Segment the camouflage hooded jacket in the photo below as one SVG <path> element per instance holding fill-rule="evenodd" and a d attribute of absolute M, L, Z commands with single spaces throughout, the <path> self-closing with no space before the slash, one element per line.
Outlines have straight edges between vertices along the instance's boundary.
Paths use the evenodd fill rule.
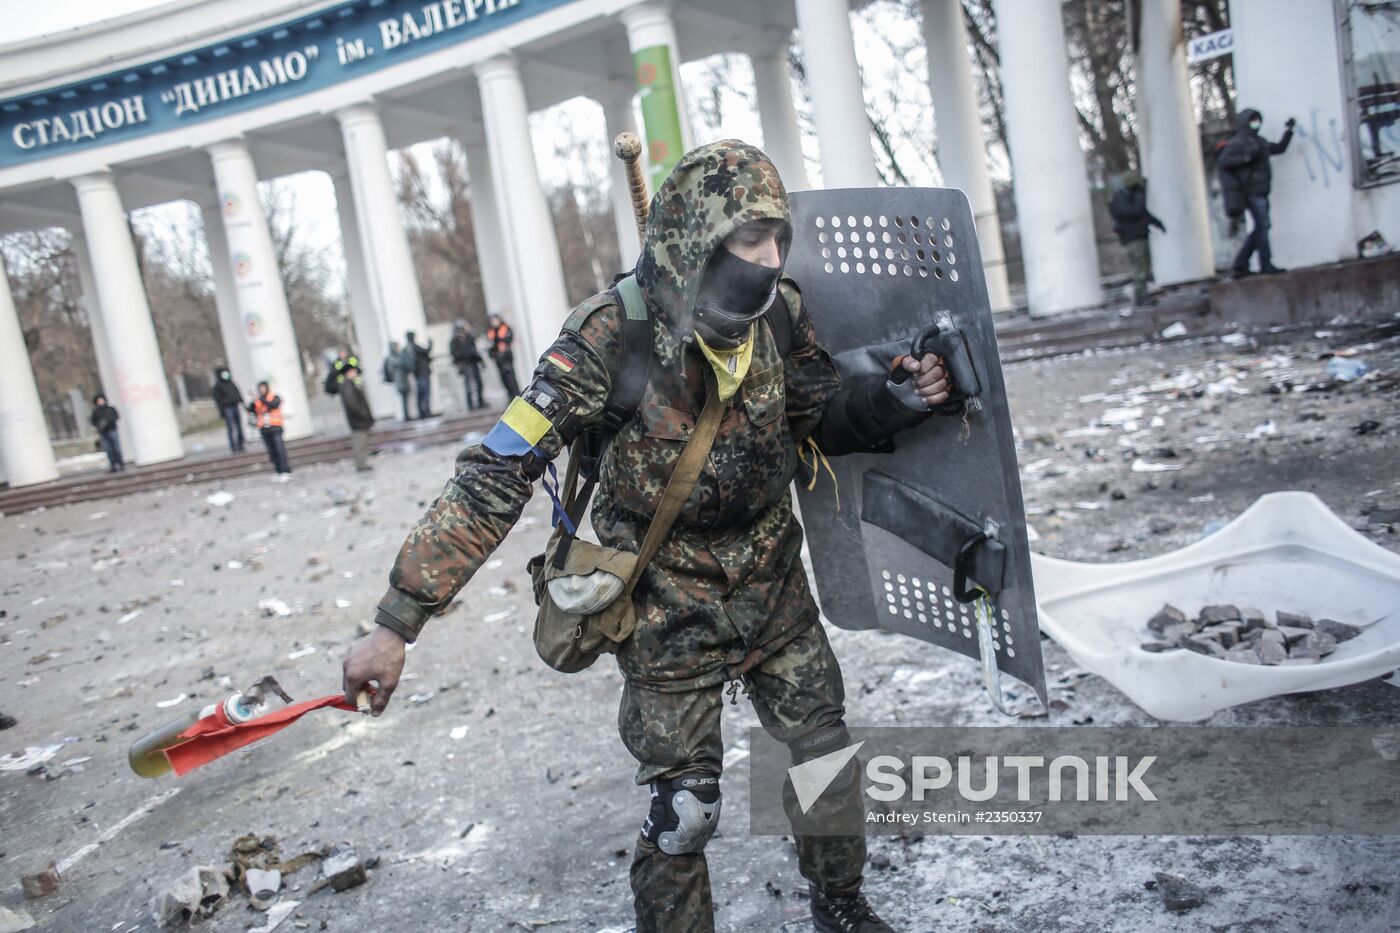
<path fill-rule="evenodd" d="M 634 595 L 639 626 L 617 656 L 628 681 L 660 691 L 697 689 L 732 677 L 785 644 L 819 616 L 799 558 L 802 532 L 793 515 L 789 490 L 798 462 L 796 446 L 815 429 L 840 386 L 837 370 L 815 337 L 796 288 L 780 285 L 793 321 L 791 349 L 782 359 L 766 325 L 757 326 L 752 363 L 737 395 L 729 399 L 706 467 L 667 539 L 643 575 Z M 730 139 L 692 151 L 683 158 L 654 196 L 636 275 L 653 318 L 653 356 L 650 381 L 635 417 L 619 430 L 604 460 L 590 518 L 601 544 L 637 550 L 705 399 L 704 364 L 689 328 L 690 312 L 711 255 L 734 229 L 756 219 L 790 220 L 785 189 L 768 158 L 751 146 Z M 402 544 L 377 621 L 412 640 L 431 614 L 443 610 L 514 525 L 547 463 L 598 422 L 622 358 L 622 312 L 604 292 L 577 306 L 534 372 L 532 384 L 515 404 L 531 404 L 540 436 L 523 438 L 530 447 L 506 452 L 490 439 L 459 454 L 455 476 Z"/>

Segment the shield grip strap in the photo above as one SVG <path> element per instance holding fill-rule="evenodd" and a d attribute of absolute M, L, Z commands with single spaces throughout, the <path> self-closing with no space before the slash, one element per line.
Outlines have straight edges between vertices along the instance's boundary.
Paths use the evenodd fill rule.
<path fill-rule="evenodd" d="M 993 595 L 1003 588 L 1006 551 L 1001 542 L 988 538 L 983 528 L 976 522 L 930 496 L 886 475 L 871 470 L 863 478 L 861 519 L 900 538 L 954 572 L 955 578 L 974 581 Z M 972 594 L 960 585 L 959 601 L 970 602 Z"/>

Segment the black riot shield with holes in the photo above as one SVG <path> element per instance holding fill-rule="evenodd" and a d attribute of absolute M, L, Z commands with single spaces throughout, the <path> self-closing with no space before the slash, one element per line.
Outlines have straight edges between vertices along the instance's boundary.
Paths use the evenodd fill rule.
<path fill-rule="evenodd" d="M 798 283 L 819 340 L 833 356 L 843 377 L 890 372 L 894 358 L 912 352 L 933 352 L 944 358 L 955 385 L 956 411 L 932 417 L 898 436 L 894 454 L 845 456 L 831 461 L 836 483 L 823 470 L 812 491 L 799 486 L 801 514 L 809 541 L 820 603 L 829 621 L 846 629 L 882 628 L 925 640 L 979 660 L 993 701 L 1001 708 L 1000 673 L 1012 674 L 1046 698 L 1025 517 L 1012 429 L 974 224 L 967 199 L 956 189 L 901 189 L 806 191 L 792 194 L 793 240 L 786 270 Z"/>

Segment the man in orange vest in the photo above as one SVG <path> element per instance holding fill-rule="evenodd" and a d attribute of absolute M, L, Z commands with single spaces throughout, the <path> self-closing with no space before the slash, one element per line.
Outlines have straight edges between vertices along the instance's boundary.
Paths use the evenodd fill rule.
<path fill-rule="evenodd" d="M 247 408 L 256 418 L 256 425 L 260 432 L 279 480 L 284 480 L 292 472 L 288 460 L 286 446 L 283 437 L 283 427 L 284 423 L 280 397 L 272 393 L 268 382 L 262 381 L 257 384 L 257 395 Z"/>
<path fill-rule="evenodd" d="M 508 399 L 512 399 L 519 395 L 519 389 L 514 369 L 513 352 L 513 331 L 504 321 L 500 315 L 494 313 L 489 316 L 489 327 L 487 335 L 490 346 L 489 353 L 496 365 Z"/>

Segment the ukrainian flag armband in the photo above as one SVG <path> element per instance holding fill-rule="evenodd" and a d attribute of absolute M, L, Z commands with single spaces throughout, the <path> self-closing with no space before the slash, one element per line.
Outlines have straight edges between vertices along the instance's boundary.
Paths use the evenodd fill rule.
<path fill-rule="evenodd" d="M 520 396 L 511 402 L 501 418 L 482 441 L 483 446 L 500 456 L 509 457 L 522 457 L 535 451 L 536 446 L 553 426 L 548 417 Z"/>

